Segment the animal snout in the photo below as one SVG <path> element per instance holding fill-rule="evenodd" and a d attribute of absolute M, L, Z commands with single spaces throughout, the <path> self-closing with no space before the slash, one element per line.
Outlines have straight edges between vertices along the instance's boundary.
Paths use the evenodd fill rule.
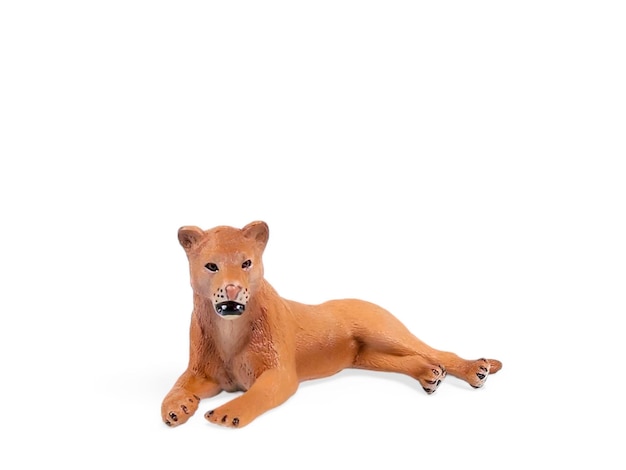
<path fill-rule="evenodd" d="M 225 286 L 225 290 L 226 296 L 229 301 L 235 301 L 237 298 L 242 289 L 241 286 L 238 286 L 233 284 L 229 284 Z"/>

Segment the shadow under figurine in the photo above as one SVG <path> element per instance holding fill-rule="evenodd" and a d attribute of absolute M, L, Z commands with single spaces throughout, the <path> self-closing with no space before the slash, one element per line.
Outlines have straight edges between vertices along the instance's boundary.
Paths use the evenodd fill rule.
<path fill-rule="evenodd" d="M 489 376 L 502 368 L 501 362 L 493 359 L 466 360 L 453 353 L 435 350 L 417 338 L 393 314 L 374 304 L 355 299 L 334 300 L 318 305 L 307 305 L 282 298 L 264 278 L 262 255 L 269 236 L 267 223 L 255 221 L 241 229 L 221 225 L 206 231 L 194 226 L 179 228 L 178 237 L 188 257 L 193 298 L 193 309 L 190 331 L 190 352 L 188 368 L 176 382 L 162 403 L 162 418 L 169 427 L 185 423 L 196 411 L 201 399 L 214 396 L 221 392 L 245 391 L 241 395 L 204 415 L 210 422 L 229 427 L 243 427 L 265 412 L 281 404 L 295 393 L 301 381 L 329 376 L 349 367 L 407 374 L 418 381 L 429 395 L 436 390 L 447 373 L 465 381 L 475 388 L 481 387 Z"/>

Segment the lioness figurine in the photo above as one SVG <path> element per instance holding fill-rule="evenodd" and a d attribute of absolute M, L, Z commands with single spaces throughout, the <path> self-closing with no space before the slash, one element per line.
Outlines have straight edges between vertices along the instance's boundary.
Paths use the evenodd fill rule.
<path fill-rule="evenodd" d="M 193 298 L 193 309 L 190 331 L 190 351 L 188 368 L 176 382 L 162 403 L 162 419 L 169 427 L 185 423 L 196 411 L 201 399 L 214 396 L 222 391 L 244 391 L 239 396 L 204 415 L 209 422 L 230 427 L 243 427 L 265 412 L 281 404 L 295 393 L 301 381 L 329 376 L 349 367 L 406 374 L 417 380 L 428 394 L 434 393 L 448 373 L 465 381 L 475 388 L 482 387 L 489 375 L 501 370 L 502 362 L 492 359 L 464 360 L 454 353 L 435 350 L 417 338 L 393 315 L 379 306 L 362 300 L 349 299 L 328 301 L 319 305 L 307 305 L 282 298 L 264 278 L 262 256 L 269 237 L 269 229 L 265 222 L 255 221 L 240 229 L 226 226 L 219 226 L 206 231 L 194 226 L 186 226 L 179 229 L 178 238 L 188 257 Z"/>

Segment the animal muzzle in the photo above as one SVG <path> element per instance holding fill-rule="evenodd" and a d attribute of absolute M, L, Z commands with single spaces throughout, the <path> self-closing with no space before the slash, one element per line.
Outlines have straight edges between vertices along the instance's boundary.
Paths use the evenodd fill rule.
<path fill-rule="evenodd" d="M 216 313 L 223 317 L 235 318 L 241 315 L 245 310 L 249 296 L 248 289 L 234 284 L 227 284 L 214 293 L 213 298 Z"/>
<path fill-rule="evenodd" d="M 242 314 L 245 310 L 245 305 L 241 303 L 234 301 L 226 301 L 215 304 L 215 309 L 218 314 L 224 317 L 229 316 L 238 316 Z"/>

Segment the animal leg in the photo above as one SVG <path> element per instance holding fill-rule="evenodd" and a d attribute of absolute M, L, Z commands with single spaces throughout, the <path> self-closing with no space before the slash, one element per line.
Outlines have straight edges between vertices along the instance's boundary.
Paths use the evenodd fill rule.
<path fill-rule="evenodd" d="M 482 358 L 475 360 L 469 360 L 462 358 L 455 353 L 434 349 L 409 333 L 400 341 L 396 343 L 395 340 L 388 341 L 387 348 L 392 352 L 402 351 L 405 355 L 407 347 L 414 354 L 418 354 L 431 363 L 442 365 L 445 370 L 451 375 L 465 381 L 474 388 L 479 388 L 483 386 L 489 374 L 495 373 L 502 368 L 502 364 L 499 360 Z"/>
<path fill-rule="evenodd" d="M 501 369 L 502 363 L 494 359 L 466 360 L 451 352 L 441 351 L 431 347 L 416 337 L 396 318 L 386 311 L 373 307 L 368 316 L 373 319 L 368 323 L 361 323 L 355 335 L 361 346 L 359 357 L 361 367 L 405 373 L 418 379 L 424 388 L 429 388 L 434 391 L 432 387 L 425 386 L 424 382 L 431 385 L 433 377 L 428 378 L 429 371 L 433 365 L 439 367 L 451 375 L 467 382 L 474 388 L 482 387 L 490 373 L 494 373 Z M 418 360 L 415 356 L 423 358 Z"/>
<path fill-rule="evenodd" d="M 437 350 L 427 345 L 412 335 L 409 335 L 402 341 L 385 336 L 369 343 L 365 342 L 360 359 L 364 365 L 370 364 L 374 366 L 382 364 L 384 370 L 401 372 L 417 378 L 425 389 L 432 388 L 424 385 L 424 371 L 426 367 L 426 376 L 430 365 L 437 365 L 451 375 L 465 381 L 474 388 L 479 388 L 483 386 L 489 374 L 495 373 L 502 368 L 502 364 L 499 360 L 482 358 L 475 360 L 463 359 L 454 353 Z M 416 357 L 420 357 L 422 362 L 416 359 Z M 433 381 L 426 378 L 426 382 Z"/>
<path fill-rule="evenodd" d="M 419 381 L 423 389 L 430 395 L 435 392 L 447 374 L 446 369 L 440 364 L 430 362 L 425 358 L 417 354 L 400 356 L 378 351 L 365 347 L 363 347 L 355 359 L 354 366 L 356 368 L 379 371 L 401 373 L 410 376 Z"/>
<path fill-rule="evenodd" d="M 198 376 L 189 371 L 185 371 L 181 376 L 164 399 L 161 409 L 162 417 L 163 421 L 169 426 L 173 427 L 184 423 L 196 412 L 201 398 L 208 398 L 219 393 L 221 389 L 216 383 L 209 379 Z"/>
<path fill-rule="evenodd" d="M 444 365 L 451 375 L 465 381 L 474 388 L 478 388 L 482 387 L 490 374 L 494 374 L 501 369 L 502 364 L 499 360 L 482 358 L 475 360 L 470 360 L 464 359 L 453 353 L 441 351 L 428 347 L 424 345 L 424 354 L 428 357 Z"/>
<path fill-rule="evenodd" d="M 284 369 L 271 369 L 262 373 L 248 391 L 236 398 L 214 410 L 205 413 L 205 418 L 213 423 L 229 427 L 242 427 L 248 424 L 261 414 L 281 404 L 294 394 L 298 386 L 296 372 L 288 372 Z"/>

